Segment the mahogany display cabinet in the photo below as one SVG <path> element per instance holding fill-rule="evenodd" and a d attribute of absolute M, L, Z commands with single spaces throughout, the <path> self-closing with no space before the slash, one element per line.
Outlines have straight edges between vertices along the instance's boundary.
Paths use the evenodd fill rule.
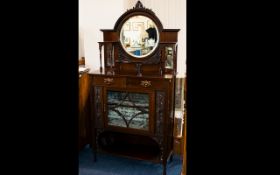
<path fill-rule="evenodd" d="M 166 175 L 166 166 L 169 160 L 172 160 L 173 151 L 174 101 L 177 59 L 177 38 L 179 29 L 164 29 L 160 21 L 153 11 L 144 7 L 139 0 L 133 9 L 128 10 L 117 20 L 113 29 L 100 29 L 103 33 L 103 41 L 99 42 L 100 56 L 100 69 L 98 70 L 89 72 L 91 83 L 91 89 L 90 93 L 91 105 L 92 151 L 93 149 L 94 159 L 98 161 L 97 152 L 103 152 L 121 156 L 160 163 L 163 165 L 163 175 Z"/>

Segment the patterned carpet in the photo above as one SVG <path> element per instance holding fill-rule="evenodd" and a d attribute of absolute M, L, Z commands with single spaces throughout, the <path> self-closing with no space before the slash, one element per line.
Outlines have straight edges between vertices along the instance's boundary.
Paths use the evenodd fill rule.
<path fill-rule="evenodd" d="M 93 157 L 91 149 L 87 146 L 79 153 L 79 175 L 162 175 L 163 168 L 162 164 L 151 163 L 151 162 L 129 159 L 121 157 L 98 153 L 97 156 L 97 162 L 93 162 Z M 182 158 L 176 155 L 175 155 L 172 161 L 167 164 L 167 175 L 180 175 L 182 166 Z"/>

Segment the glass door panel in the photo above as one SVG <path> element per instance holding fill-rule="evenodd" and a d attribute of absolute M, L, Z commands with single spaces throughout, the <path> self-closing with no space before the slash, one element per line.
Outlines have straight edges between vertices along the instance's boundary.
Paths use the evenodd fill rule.
<path fill-rule="evenodd" d="M 108 125 L 129 128 L 145 130 L 149 130 L 149 94 L 147 93 L 124 92 L 122 91 L 114 91 L 108 90 L 107 93 L 107 98 L 108 120 Z"/>

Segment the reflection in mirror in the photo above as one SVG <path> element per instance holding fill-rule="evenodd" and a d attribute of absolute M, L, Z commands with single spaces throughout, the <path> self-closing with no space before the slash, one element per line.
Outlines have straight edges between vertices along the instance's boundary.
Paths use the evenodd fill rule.
<path fill-rule="evenodd" d="M 172 47 L 167 47 L 165 48 L 166 56 L 167 60 L 166 58 L 165 68 L 169 69 L 173 69 L 173 51 Z"/>
<path fill-rule="evenodd" d="M 126 21 L 124 23 L 121 29 L 120 36 L 120 41 L 122 46 L 126 52 L 130 55 L 135 57 L 140 58 L 147 56 L 154 51 L 158 44 L 159 40 L 159 33 L 157 27 L 153 21 L 149 18 L 145 16 L 137 15 L 139 16 L 135 16 L 131 17 Z"/>

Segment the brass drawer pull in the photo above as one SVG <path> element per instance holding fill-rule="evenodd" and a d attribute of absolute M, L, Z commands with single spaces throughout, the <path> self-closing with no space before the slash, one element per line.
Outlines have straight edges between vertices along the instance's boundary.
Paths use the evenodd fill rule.
<path fill-rule="evenodd" d="M 105 84 L 109 85 L 113 83 L 113 78 L 105 78 L 104 81 Z"/>
<path fill-rule="evenodd" d="M 142 80 L 140 85 L 144 87 L 148 87 L 151 86 L 151 81 L 144 80 L 143 82 Z"/>

